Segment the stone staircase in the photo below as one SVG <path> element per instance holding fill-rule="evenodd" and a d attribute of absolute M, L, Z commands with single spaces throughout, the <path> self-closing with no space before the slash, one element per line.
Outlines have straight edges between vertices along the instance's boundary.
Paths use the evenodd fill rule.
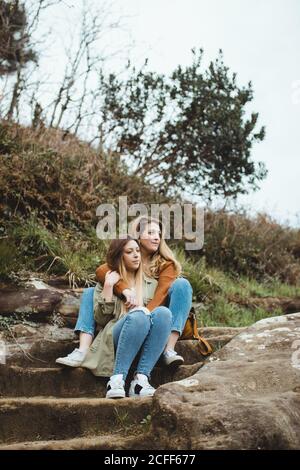
<path fill-rule="evenodd" d="M 30 348 L 26 350 L 22 345 L 22 337 L 17 338 L 23 352 L 8 354 L 6 364 L 0 364 L 0 449 L 40 450 L 45 449 L 104 449 L 108 450 L 129 449 L 155 449 L 156 445 L 151 434 L 151 422 L 152 398 L 109 400 L 105 398 L 106 384 L 107 380 L 95 377 L 87 370 L 80 368 L 75 369 L 59 367 L 55 363 L 55 358 L 74 349 L 74 339 L 55 341 L 38 338 L 30 343 Z M 156 388 L 163 384 L 188 378 L 201 368 L 206 360 L 197 350 L 197 341 L 178 341 L 176 350 L 185 358 L 185 364 L 176 370 L 167 370 L 158 365 L 154 368 L 151 382 Z M 231 340 L 233 336 L 241 332 L 241 328 L 206 328 L 200 332 L 210 341 L 216 351 Z M 127 381 L 127 389 L 132 376 L 133 367 Z M 16 351 L 16 345 L 11 345 L 12 350 Z"/>

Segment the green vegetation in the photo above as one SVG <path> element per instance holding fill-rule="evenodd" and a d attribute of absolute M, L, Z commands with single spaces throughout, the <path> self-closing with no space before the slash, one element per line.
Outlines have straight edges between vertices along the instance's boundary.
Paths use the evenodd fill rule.
<path fill-rule="evenodd" d="M 204 70 L 203 63 L 203 50 L 194 48 L 192 52 L 192 63 L 187 66 L 178 65 L 169 76 L 158 74 L 148 69 L 147 62 L 138 70 L 128 64 L 126 80 L 115 73 L 101 74 L 101 89 L 104 99 L 99 111 L 103 117 L 101 125 L 105 135 L 108 135 L 113 149 L 119 153 L 128 164 L 128 171 L 134 175 L 139 174 L 149 181 L 159 190 L 169 194 L 189 189 L 195 195 L 213 197 L 218 194 L 226 197 L 244 193 L 257 188 L 257 183 L 265 178 L 267 173 L 263 162 L 254 162 L 251 158 L 251 150 L 254 143 L 262 141 L 265 135 L 265 129 L 257 125 L 258 113 L 251 113 L 250 119 L 246 119 L 245 107 L 253 100 L 253 92 L 251 82 L 245 87 L 239 87 L 235 76 L 224 63 L 221 49 L 217 58 Z"/>
<path fill-rule="evenodd" d="M 105 259 L 106 245 L 103 241 L 98 239 L 93 231 L 79 231 L 75 226 L 73 231 L 57 224 L 55 233 L 44 226 L 42 222 L 37 220 L 36 214 L 32 214 L 27 220 L 16 220 L 6 224 L 6 237 L 0 243 L 1 262 L 0 267 L 0 274 L 2 279 L 13 280 L 19 273 L 26 277 L 26 272 L 31 272 L 64 275 L 73 287 L 80 285 L 88 285 L 94 282 L 94 273 L 97 266 Z"/>
<path fill-rule="evenodd" d="M 178 250 L 176 253 L 183 266 L 183 273 L 189 280 L 193 286 L 194 302 L 200 302 L 200 307 L 197 309 L 199 326 L 247 326 L 263 318 L 274 316 L 282 314 L 281 308 L 275 309 L 270 312 L 260 307 L 246 307 L 237 302 L 249 299 L 251 297 L 295 297 L 300 296 L 300 285 L 291 285 L 269 278 L 260 282 L 255 279 L 230 274 L 215 268 L 207 267 L 203 258 L 195 263 L 190 259 L 187 258 L 182 250 Z"/>
<path fill-rule="evenodd" d="M 151 427 L 152 421 L 152 417 L 151 415 L 147 415 L 141 422 L 140 424 L 143 426 L 144 430 L 144 432 L 149 432 Z"/>
<path fill-rule="evenodd" d="M 200 327 L 217 326 L 221 326 L 242 327 L 251 325 L 257 321 L 267 317 L 273 317 L 277 315 L 281 315 L 282 313 L 281 309 L 276 309 L 271 312 L 269 312 L 262 308 L 257 307 L 254 309 L 243 307 L 226 300 L 227 297 L 217 296 L 214 300 L 206 305 L 198 314 L 198 319 Z"/>
<path fill-rule="evenodd" d="M 0 0 L 0 42 L 1 46 L 0 51 L 0 76 L 14 73 L 20 68 L 24 67 L 29 62 L 37 60 L 37 56 L 31 46 L 30 28 L 26 10 L 24 5 L 20 4 L 19 0 L 12 0 L 8 1 Z"/>
<path fill-rule="evenodd" d="M 11 334 L 11 327 L 18 324 L 22 323 L 23 325 L 34 326 L 34 324 L 30 319 L 30 314 L 26 313 L 14 313 L 8 316 L 2 315 L 0 315 L 0 332 L 3 332 Z"/>
<path fill-rule="evenodd" d="M 45 279 L 51 275 L 64 276 L 71 286 L 86 286 L 95 283 L 95 268 L 105 260 L 107 243 L 96 237 L 96 207 L 103 202 L 117 203 L 119 195 L 127 194 L 129 204 L 139 200 L 145 202 L 170 202 L 137 177 L 129 177 L 121 163 L 114 159 L 108 162 L 105 154 L 100 154 L 87 145 L 70 136 L 66 146 L 62 133 L 55 130 L 48 130 L 42 133 L 3 122 L 0 127 L 0 278 L 2 282 L 19 282 L 33 272 Z M 300 231 L 281 226 L 263 215 L 252 219 L 241 213 L 207 212 L 205 216 L 205 244 L 201 251 L 187 253 L 182 248 L 182 242 L 170 243 L 183 267 L 183 273 L 190 281 L 193 287 L 195 302 L 200 304 L 199 323 L 208 326 L 218 325 L 239 326 L 248 325 L 261 318 L 280 313 L 279 309 L 271 312 L 245 304 L 250 297 L 282 296 L 295 297 L 300 295 Z"/>

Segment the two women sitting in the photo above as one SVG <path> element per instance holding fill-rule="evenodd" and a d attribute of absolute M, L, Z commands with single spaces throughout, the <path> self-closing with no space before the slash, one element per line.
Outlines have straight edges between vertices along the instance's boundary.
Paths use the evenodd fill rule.
<path fill-rule="evenodd" d="M 140 235 L 139 240 L 129 236 L 125 239 L 112 240 L 107 255 L 107 263 L 99 267 L 96 272 L 99 282 L 95 288 L 85 289 L 82 296 L 78 320 L 74 330 L 79 333 L 79 347 L 66 357 L 56 359 L 57 363 L 73 367 L 84 367 L 90 369 L 95 376 L 110 377 L 107 387 L 107 398 L 125 398 L 125 381 L 134 359 L 138 357 L 138 361 L 133 379 L 130 385 L 129 397 L 144 396 L 152 396 L 156 390 L 148 383 L 153 369 L 160 357 L 165 366 L 178 366 L 185 361 L 175 352 L 174 347 L 184 328 L 192 304 L 192 289 L 190 283 L 180 276 L 181 267 L 164 240 L 163 228 L 159 220 L 140 217 L 133 228 Z M 100 331 L 94 340 L 96 323 L 101 327 Z"/>

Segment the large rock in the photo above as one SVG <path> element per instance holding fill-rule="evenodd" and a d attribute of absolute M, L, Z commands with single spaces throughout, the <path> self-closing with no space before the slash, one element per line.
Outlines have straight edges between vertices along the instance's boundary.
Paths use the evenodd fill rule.
<path fill-rule="evenodd" d="M 0 363 L 8 365 L 14 364 L 28 367 L 39 365 L 45 367 L 50 367 L 58 356 L 63 356 L 70 352 L 77 344 L 77 338 L 72 330 L 55 324 L 35 323 L 32 322 L 32 326 L 23 324 L 19 324 L 9 327 L 8 331 L 0 332 Z"/>
<path fill-rule="evenodd" d="M 57 314 L 62 318 L 61 325 L 74 327 L 78 316 L 80 301 L 80 295 L 84 289 L 59 289 L 51 286 L 38 279 L 32 279 L 25 283 L 24 287 L 7 288 L 1 289 L 0 304 L 0 315 L 23 314 L 36 321 L 48 321 L 53 314 Z"/>
<path fill-rule="evenodd" d="M 51 323 L 33 321 L 25 323 L 20 323 L 9 327 L 7 331 L 0 332 L 0 364 L 6 362 L 7 365 L 20 365 L 29 367 L 39 365 L 46 367 L 52 367 L 55 363 L 55 359 L 60 356 L 64 356 L 73 350 L 77 346 L 78 336 L 75 335 L 73 329 L 65 327 L 66 318 L 61 314 L 51 316 Z M 201 329 L 201 334 L 205 337 L 209 337 L 209 341 L 215 351 L 219 349 L 230 341 L 239 332 L 245 330 L 240 328 L 231 328 L 212 327 Z M 185 358 L 185 365 L 190 365 L 202 362 L 208 358 L 200 353 L 197 341 L 193 340 L 179 340 L 176 345 L 176 351 Z M 71 323 L 75 324 L 77 318 L 74 314 L 74 321 Z M 71 321 L 71 317 L 68 317 L 68 326 Z M 217 333 L 218 336 L 212 336 Z"/>
<path fill-rule="evenodd" d="M 190 378 L 160 386 L 154 397 L 152 419 L 153 426 L 152 435 L 156 436 L 156 446 L 165 449 L 299 449 L 300 445 L 300 313 L 263 319 L 233 338 L 226 346 L 210 357 L 209 361 Z"/>

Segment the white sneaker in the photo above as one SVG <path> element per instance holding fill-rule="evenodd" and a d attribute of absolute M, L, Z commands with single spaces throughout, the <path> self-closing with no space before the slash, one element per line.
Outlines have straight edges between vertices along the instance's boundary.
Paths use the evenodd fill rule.
<path fill-rule="evenodd" d="M 172 350 L 168 350 L 164 352 L 162 356 L 162 361 L 165 366 L 169 366 L 176 367 L 184 363 L 184 361 L 183 357 L 177 354 L 176 351 Z"/>
<path fill-rule="evenodd" d="M 65 357 L 61 357 L 56 359 L 56 363 L 72 367 L 80 367 L 85 357 L 86 353 L 86 351 L 80 351 L 80 350 L 76 348 L 73 352 L 69 354 Z"/>
<path fill-rule="evenodd" d="M 129 393 L 129 397 L 141 397 L 152 396 L 155 392 L 155 388 L 152 387 L 149 383 L 148 378 L 146 375 L 138 373 L 132 381 L 130 385 Z"/>
<path fill-rule="evenodd" d="M 123 375 L 121 374 L 118 374 L 111 376 L 109 381 L 107 384 L 107 389 L 106 398 L 124 398 L 126 395 L 124 387 L 125 386 L 125 382 L 123 379 Z"/>

